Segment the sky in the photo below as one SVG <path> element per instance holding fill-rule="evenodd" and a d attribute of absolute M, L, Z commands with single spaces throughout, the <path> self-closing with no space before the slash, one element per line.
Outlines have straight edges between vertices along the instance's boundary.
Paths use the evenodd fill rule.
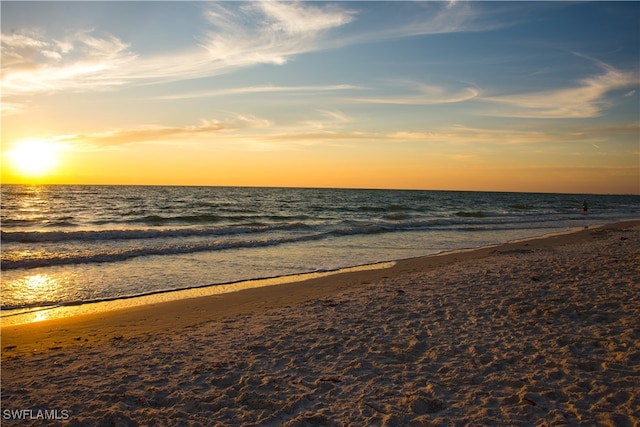
<path fill-rule="evenodd" d="M 429 1 L 279 2 L 22 2 L 1 1 L 2 76 L 2 183 L 127 184 L 321 187 L 640 194 L 640 2 L 433 2 Z"/>

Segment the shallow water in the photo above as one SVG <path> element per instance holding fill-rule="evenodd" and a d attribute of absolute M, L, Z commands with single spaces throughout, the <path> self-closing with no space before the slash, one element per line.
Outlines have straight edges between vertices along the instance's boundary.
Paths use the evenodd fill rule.
<path fill-rule="evenodd" d="M 422 191 L 214 187 L 82 186 L 24 186 L 4 185 L 2 189 L 2 305 L 3 317 L 18 309 L 69 305 L 247 280 L 329 270 L 500 243 L 580 227 L 640 217 L 640 196 Z M 583 214 L 580 205 L 585 197 L 590 202 L 589 214 Z"/>

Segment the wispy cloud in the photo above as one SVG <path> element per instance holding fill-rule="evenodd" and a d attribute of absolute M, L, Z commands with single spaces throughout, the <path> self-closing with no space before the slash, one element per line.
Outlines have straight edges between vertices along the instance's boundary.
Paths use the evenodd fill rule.
<path fill-rule="evenodd" d="M 412 8 L 411 13 L 399 15 L 390 14 L 384 23 L 353 34 L 347 35 L 332 42 L 335 46 L 341 46 L 359 44 L 398 39 L 407 37 L 454 33 L 473 32 L 493 30 L 510 25 L 510 20 L 504 20 L 504 16 L 493 16 L 493 13 L 478 7 L 472 2 L 443 2 L 421 1 L 423 2 L 399 3 L 397 7 L 401 8 L 408 5 Z"/>
<path fill-rule="evenodd" d="M 475 98 L 480 95 L 480 90 L 474 87 L 452 88 L 443 86 L 429 85 L 419 82 L 405 82 L 401 84 L 406 87 L 407 94 L 395 95 L 396 91 L 393 91 L 394 95 L 353 98 L 350 101 L 362 103 L 385 104 L 420 105 L 429 105 L 455 103 L 467 101 Z"/>
<path fill-rule="evenodd" d="M 217 75 L 235 70 L 260 64 L 273 64 L 282 65 L 295 55 L 318 50 L 324 47 L 322 42 L 328 31 L 351 22 L 356 12 L 332 5 L 318 6 L 312 3 L 282 2 L 218 2 L 206 4 L 204 14 L 210 28 L 202 34 L 195 36 L 200 42 L 190 50 L 161 57 L 143 58 L 137 65 L 137 74 L 160 80 L 177 80 Z"/>
<path fill-rule="evenodd" d="M 443 127 L 429 132 L 414 131 L 416 132 L 401 131 L 387 134 L 387 138 L 391 140 L 410 142 L 442 142 L 452 144 L 477 144 L 481 143 L 495 145 L 513 145 L 559 143 L 568 142 L 592 143 L 609 141 L 613 136 L 630 136 L 637 135 L 640 130 L 640 122 L 619 125 L 589 126 L 580 125 L 572 126 L 544 127 L 544 129 L 490 128 L 482 128 L 459 125 Z"/>
<path fill-rule="evenodd" d="M 331 120 L 335 122 L 346 123 L 351 121 L 353 119 L 346 114 L 340 111 L 334 110 L 335 111 L 325 110 L 317 110 L 320 112 Z"/>
<path fill-rule="evenodd" d="M 229 9 L 227 4 L 217 3 L 211 4 L 205 14 L 213 29 L 206 34 L 201 44 L 207 51 L 212 61 L 218 61 L 228 66 L 244 66 L 257 63 L 266 63 L 283 64 L 293 55 L 318 49 L 321 38 L 324 32 L 330 29 L 344 25 L 352 21 L 355 12 L 333 5 L 320 7 L 311 3 L 277 2 L 266 1 L 244 4 L 238 8 Z"/>
<path fill-rule="evenodd" d="M 352 146 L 375 143 L 402 144 L 432 144 L 442 150 L 448 147 L 471 145 L 487 147 L 505 145 L 537 145 L 565 143 L 595 144 L 605 149 L 605 144 L 613 138 L 631 138 L 640 132 L 640 122 L 617 125 L 570 126 L 565 125 L 541 129 L 529 128 L 483 128 L 461 125 L 445 126 L 428 130 L 378 132 L 359 129 L 353 126 L 355 119 L 338 110 L 317 110 L 319 117 L 284 127 L 264 118 L 248 115 L 236 114 L 223 119 L 201 120 L 197 125 L 175 126 L 148 125 L 125 129 L 115 129 L 93 133 L 51 136 L 49 139 L 65 144 L 75 150 L 87 150 L 143 143 L 181 144 L 196 143 L 232 146 L 237 150 L 262 151 L 277 150 L 297 150 L 314 145 Z"/>
<path fill-rule="evenodd" d="M 92 31 L 84 31 L 71 34 L 62 40 L 50 39 L 38 32 L 24 31 L 18 34 L 2 35 L 2 74 L 3 96 L 70 91 L 101 90 L 124 82 L 115 71 L 134 61 L 136 57 L 129 49 L 128 45 L 112 35 L 99 37 Z"/>
<path fill-rule="evenodd" d="M 482 12 L 471 2 L 463 2 L 451 1 L 446 3 L 436 2 L 424 2 L 425 14 L 420 13 L 415 15 L 414 20 L 410 21 L 407 25 L 400 27 L 399 35 L 403 37 L 409 35 L 421 35 L 436 34 L 492 30 L 509 24 L 503 19 L 499 21 L 491 18 L 486 12 Z"/>
<path fill-rule="evenodd" d="M 365 87 L 355 85 L 341 84 L 336 85 L 318 85 L 296 86 L 282 86 L 270 85 L 252 86 L 222 89 L 207 91 L 199 91 L 156 97 L 155 99 L 169 100 L 180 99 L 203 98 L 224 96 L 253 94 L 264 93 L 291 93 L 309 95 L 330 92 L 360 90 L 365 89 Z"/>
<path fill-rule="evenodd" d="M 351 21 L 355 13 L 340 6 L 303 3 L 256 2 L 252 3 L 213 3 L 206 6 L 205 15 L 212 28 L 199 36 L 200 42 L 181 51 L 151 56 L 144 56 L 134 53 L 132 46 L 112 35 L 97 35 L 94 30 L 80 31 L 69 35 L 62 39 L 54 39 L 41 32 L 27 30 L 17 34 L 2 34 L 2 81 L 4 97 L 71 91 L 93 91 L 131 83 L 158 83 L 217 75 L 240 68 L 264 63 L 283 64 L 293 55 L 321 49 L 323 36 L 330 29 L 344 25 Z"/>
<path fill-rule="evenodd" d="M 472 86 L 454 87 L 416 82 L 395 82 L 396 86 L 404 87 L 402 91 L 392 90 L 393 95 L 385 95 L 349 98 L 353 102 L 380 104 L 417 105 L 431 105 L 455 103 L 475 100 L 507 105 L 507 109 L 491 107 L 482 110 L 482 114 L 505 117 L 558 119 L 563 118 L 589 118 L 601 115 L 612 103 L 606 98 L 612 91 L 629 89 L 640 85 L 640 78 L 636 72 L 621 70 L 597 60 L 580 55 L 591 60 L 599 66 L 602 72 L 595 75 L 577 80 L 574 85 L 549 90 L 503 95 L 487 95 L 488 90 Z M 622 97 L 630 97 L 636 93 L 635 89 L 631 89 Z"/>
<path fill-rule="evenodd" d="M 484 128 L 461 125 L 445 126 L 428 130 L 380 132 L 362 131 L 329 127 L 325 128 L 319 127 L 314 131 L 309 132 L 307 126 L 270 133 L 265 133 L 255 137 L 271 141 L 279 141 L 302 145 L 319 144 L 338 141 L 343 142 L 363 142 L 370 143 L 375 142 L 398 143 L 457 145 L 473 145 L 482 144 L 488 146 L 521 145 L 537 145 L 565 143 L 578 143 L 601 144 L 619 137 L 632 137 L 640 133 L 640 122 L 619 125 L 603 125 L 583 126 L 585 125 L 547 127 L 543 129 L 527 128 Z"/>
<path fill-rule="evenodd" d="M 322 130 L 329 129 L 336 130 L 345 126 L 353 121 L 353 119 L 342 111 L 336 110 L 316 110 L 322 115 L 319 117 L 310 119 L 304 122 L 304 125 L 314 129 Z"/>
<path fill-rule="evenodd" d="M 486 96 L 482 99 L 493 102 L 507 105 L 509 109 L 487 110 L 484 114 L 509 117 L 561 119 L 559 118 L 587 118 L 600 116 L 611 105 L 606 96 L 616 90 L 623 90 L 640 85 L 640 78 L 636 72 L 619 70 L 600 61 L 596 61 L 602 70 L 600 74 L 580 79 L 571 87 L 566 87 L 543 91 L 504 95 Z"/>
<path fill-rule="evenodd" d="M 3 100 L 0 104 L 0 115 L 4 117 L 22 113 L 25 109 L 25 105 L 20 103 L 8 102 Z"/>
<path fill-rule="evenodd" d="M 326 48 L 322 42 L 329 30 L 349 23 L 353 18 L 354 12 L 340 7 L 329 5 L 318 6 L 309 3 L 283 2 L 217 2 L 207 3 L 203 13 L 210 27 L 205 32 L 194 36 L 198 43 L 181 51 L 141 58 L 119 71 L 120 76 L 130 82 L 151 83 L 161 83 L 222 75 L 236 70 L 261 64 L 283 65 L 293 56 Z"/>
<path fill-rule="evenodd" d="M 44 32 L 26 31 L 16 34 L 2 34 L 2 79 L 4 95 L 100 90 L 130 83 L 156 83 L 213 76 L 256 64 L 284 64 L 295 55 L 324 49 L 377 40 L 447 32 L 472 31 L 491 27 L 470 4 L 427 4 L 408 21 L 383 23 L 379 27 L 369 28 L 350 35 L 342 33 L 338 36 L 329 32 L 355 21 L 357 3 L 349 4 L 349 8 L 339 3 L 288 2 L 262 1 L 258 2 L 217 2 L 204 5 L 204 16 L 211 27 L 200 34 L 193 34 L 198 43 L 179 51 L 145 57 L 126 42 L 110 34 L 98 34 L 93 29 L 79 31 L 60 39 L 49 38 Z"/>
<path fill-rule="evenodd" d="M 251 129 L 262 129 L 270 127 L 272 124 L 269 120 L 249 115 L 238 115 L 222 120 L 201 120 L 199 124 L 190 126 L 169 126 L 149 125 L 126 129 L 117 129 L 101 132 L 83 134 L 63 135 L 52 137 L 51 139 L 86 148 L 116 146 L 138 143 L 159 143 L 192 141 L 202 137 L 209 137 L 220 132 L 228 132 Z"/>

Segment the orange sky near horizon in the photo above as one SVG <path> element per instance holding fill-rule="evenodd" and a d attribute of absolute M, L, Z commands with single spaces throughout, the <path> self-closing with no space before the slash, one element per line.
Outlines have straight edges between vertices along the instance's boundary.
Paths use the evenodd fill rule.
<path fill-rule="evenodd" d="M 279 153 L 227 153 L 221 156 L 193 152 L 177 153 L 168 148 L 155 147 L 152 161 L 143 160 L 147 154 L 121 150 L 82 153 L 68 152 L 61 153 L 57 168 L 49 174 L 42 176 L 26 176 L 17 171 L 10 161 L 3 159 L 2 183 L 31 184 L 151 185 L 179 185 L 338 188 L 359 188 L 541 192 L 600 194 L 611 193 L 610 188 L 620 189 L 617 194 L 637 194 L 637 187 L 634 183 L 633 170 L 623 172 L 594 167 L 574 168 L 569 175 L 562 167 L 529 168 L 524 165 L 489 167 L 470 161 L 446 162 L 442 161 L 430 162 L 417 158 L 407 161 L 396 161 L 382 154 L 372 155 L 360 160 L 350 156 L 311 156 L 295 152 L 289 159 Z"/>

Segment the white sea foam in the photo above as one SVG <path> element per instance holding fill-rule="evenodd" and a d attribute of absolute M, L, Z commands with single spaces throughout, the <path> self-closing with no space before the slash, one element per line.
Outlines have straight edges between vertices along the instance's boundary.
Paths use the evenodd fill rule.
<path fill-rule="evenodd" d="M 2 185 L 2 230 L 3 308 L 32 307 L 61 304 L 69 304 L 213 284 L 333 269 L 497 243 L 579 227 L 640 217 L 640 196 L 622 196 L 424 191 L 247 188 L 179 187 L 57 186 L 35 187 Z M 587 215 L 582 214 L 581 205 L 583 198 L 589 198 L 591 209 Z"/>

